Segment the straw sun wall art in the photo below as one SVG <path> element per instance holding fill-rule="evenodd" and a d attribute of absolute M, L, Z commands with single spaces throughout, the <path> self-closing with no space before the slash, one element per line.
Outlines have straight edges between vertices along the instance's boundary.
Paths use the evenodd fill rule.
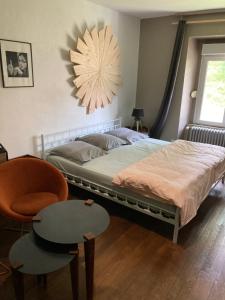
<path fill-rule="evenodd" d="M 87 28 L 82 39 L 78 38 L 76 50 L 70 50 L 70 59 L 74 64 L 75 79 L 73 81 L 77 89 L 76 96 L 81 101 L 81 105 L 87 108 L 88 113 L 94 112 L 98 108 L 103 107 L 112 102 L 113 95 L 116 95 L 121 84 L 121 77 L 119 69 L 119 50 L 117 40 L 113 34 L 110 26 L 107 26 L 98 32 L 96 26 L 90 33 Z"/>

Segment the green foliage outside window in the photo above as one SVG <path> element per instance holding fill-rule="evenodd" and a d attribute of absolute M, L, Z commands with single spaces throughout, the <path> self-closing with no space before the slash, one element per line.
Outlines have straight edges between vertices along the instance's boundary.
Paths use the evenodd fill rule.
<path fill-rule="evenodd" d="M 225 108 L 225 61 L 209 61 L 208 64 L 206 79 L 205 84 L 205 90 L 204 97 L 207 102 L 215 103 L 218 106 Z"/>

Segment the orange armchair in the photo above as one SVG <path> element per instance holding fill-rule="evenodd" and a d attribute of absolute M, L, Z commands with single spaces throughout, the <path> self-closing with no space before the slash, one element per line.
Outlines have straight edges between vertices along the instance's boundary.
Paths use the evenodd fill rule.
<path fill-rule="evenodd" d="M 68 189 L 66 181 L 60 171 L 47 162 L 46 161 L 34 158 L 18 158 L 5 162 L 0 165 L 0 214 L 20 222 L 31 222 L 33 216 L 37 214 L 41 209 L 55 202 L 60 201 L 67 200 L 68 194 Z"/>

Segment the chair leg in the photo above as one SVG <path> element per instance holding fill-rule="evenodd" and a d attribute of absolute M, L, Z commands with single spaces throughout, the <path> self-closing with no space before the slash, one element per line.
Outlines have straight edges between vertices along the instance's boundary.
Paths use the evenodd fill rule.
<path fill-rule="evenodd" d="M 8 265 L 0 261 L 0 267 L 4 270 L 0 271 L 0 276 L 7 275 L 9 272 L 10 274 L 10 268 L 7 266 Z"/>
<path fill-rule="evenodd" d="M 30 229 L 26 228 L 25 229 L 25 225 L 24 227 L 25 223 L 20 224 L 18 227 L 6 226 L 2 229 L 6 231 L 19 232 L 21 236 L 25 233 L 29 233 L 31 231 L 31 227 Z"/>

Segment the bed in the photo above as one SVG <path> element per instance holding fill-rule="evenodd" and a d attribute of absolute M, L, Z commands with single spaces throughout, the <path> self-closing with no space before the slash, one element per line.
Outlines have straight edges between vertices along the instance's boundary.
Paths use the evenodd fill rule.
<path fill-rule="evenodd" d="M 124 170 L 128 167 L 145 159 L 158 150 L 163 149 L 171 143 L 164 141 L 148 138 L 138 141 L 131 145 L 126 145 L 110 150 L 108 154 L 91 160 L 82 165 L 60 156 L 50 154 L 52 148 L 69 142 L 78 137 L 93 133 L 103 133 L 115 129 L 120 128 L 121 124 L 121 119 L 117 119 L 112 121 L 89 126 L 62 132 L 52 134 L 42 135 L 42 157 L 55 166 L 62 172 L 69 183 L 113 201 L 136 210 L 172 225 L 174 226 L 173 235 L 173 242 L 177 244 L 178 235 L 179 231 L 182 227 L 181 220 L 181 209 L 171 201 L 150 192 L 149 191 L 147 196 L 129 188 L 116 186 L 112 182 L 116 175 Z M 222 178 L 224 171 L 217 176 L 213 186 Z M 225 159 L 224 161 L 224 169 L 225 167 Z M 208 195 L 209 190 L 206 191 Z"/>

